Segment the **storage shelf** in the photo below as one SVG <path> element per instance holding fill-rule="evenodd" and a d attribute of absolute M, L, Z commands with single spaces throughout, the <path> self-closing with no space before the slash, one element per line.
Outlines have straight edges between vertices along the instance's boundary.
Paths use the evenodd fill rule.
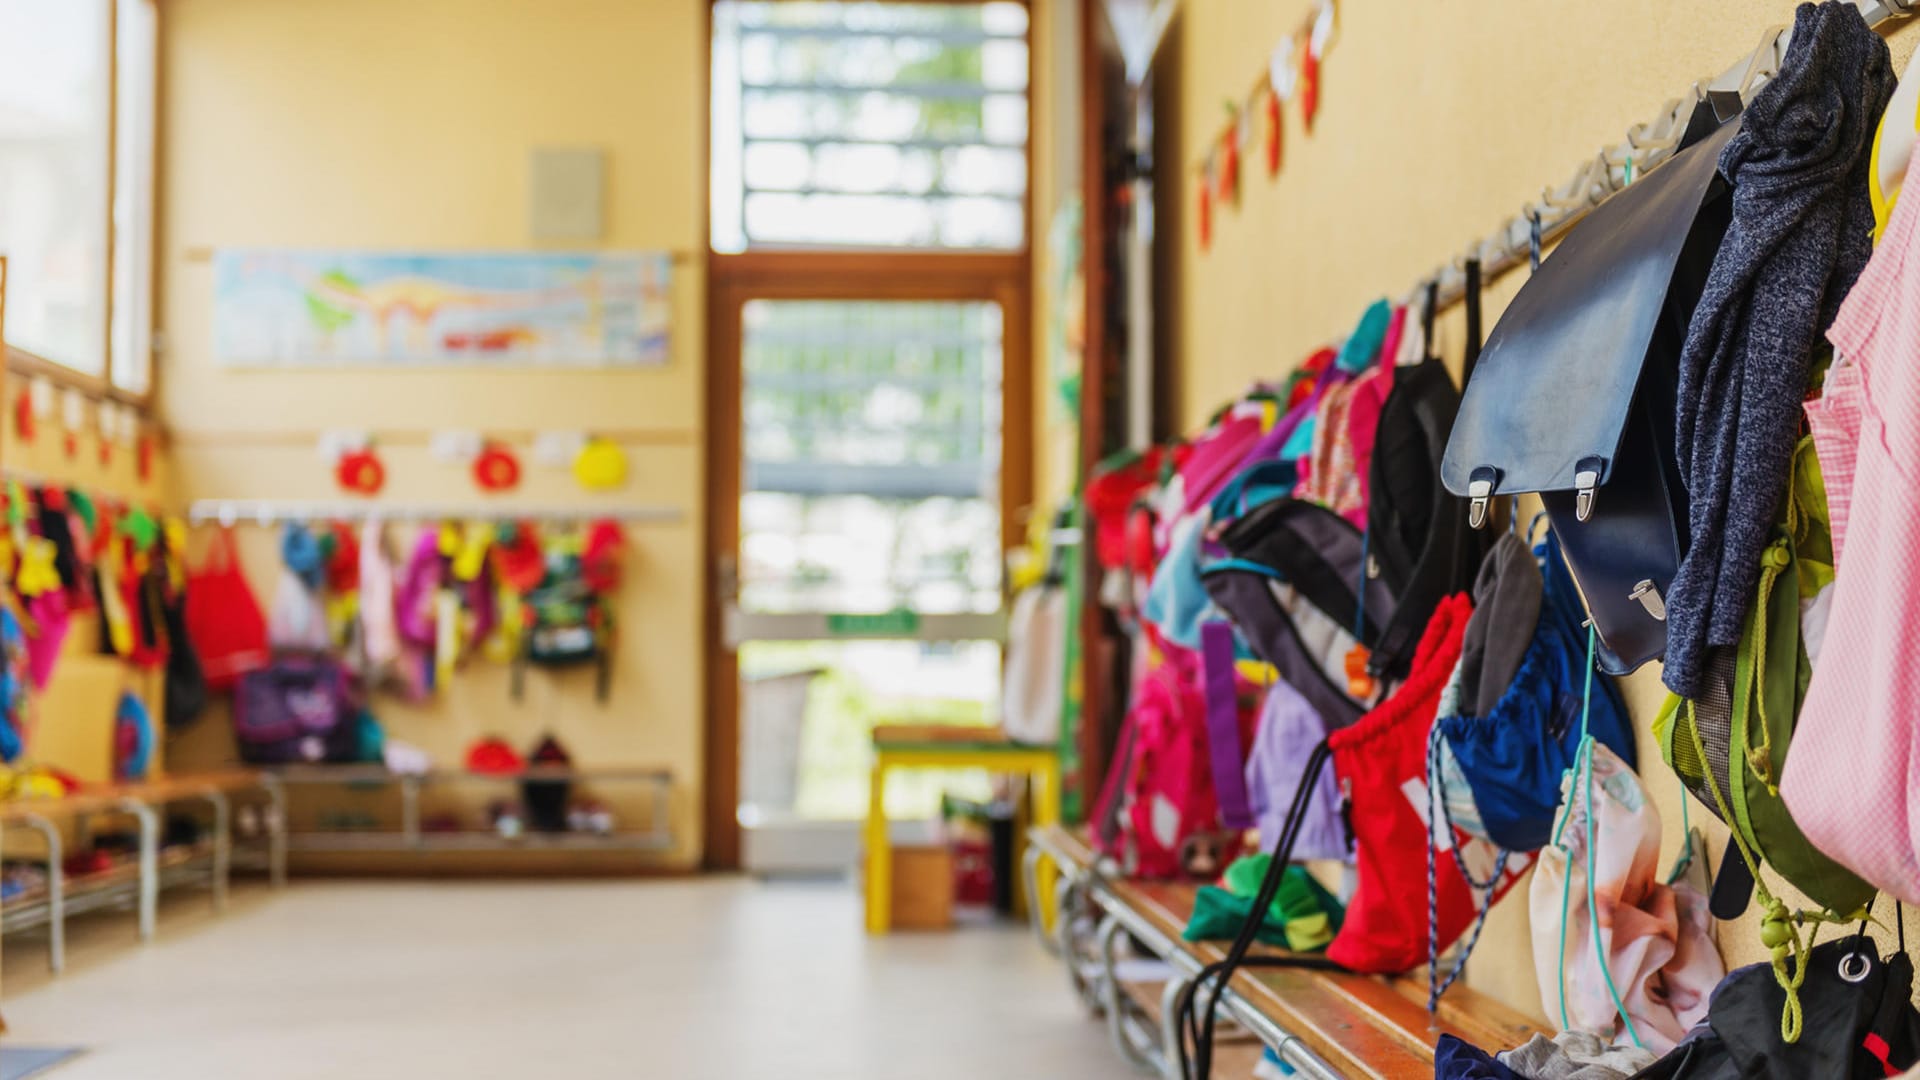
<path fill-rule="evenodd" d="M 341 764 L 337 765 L 298 765 L 270 767 L 266 770 L 288 784 L 357 784 L 415 782 L 422 784 L 541 781 L 626 782 L 671 783 L 672 771 L 662 767 L 606 767 L 534 766 L 512 773 L 479 772 L 463 769 L 433 769 L 423 773 L 394 772 L 379 764 Z"/>
<path fill-rule="evenodd" d="M 400 791 L 400 821 L 398 829 L 291 830 L 287 836 L 289 850 L 308 853 L 426 854 L 448 852 L 489 853 L 514 852 L 648 852 L 672 849 L 675 840 L 670 821 L 671 769 L 643 766 L 574 767 L 533 765 L 510 773 L 478 772 L 465 769 L 434 769 L 419 773 L 398 773 L 378 764 L 343 764 L 339 765 L 291 765 L 269 769 L 269 774 L 287 786 L 394 786 Z M 440 831 L 424 828 L 420 794 L 428 787 L 454 785 L 519 784 L 524 782 L 638 784 L 651 788 L 649 828 L 605 834 L 527 831 L 511 838 L 489 829 Z"/>
<path fill-rule="evenodd" d="M 582 851 L 641 851 L 660 850 L 671 846 L 671 835 L 651 832 L 617 832 L 609 834 L 527 832 L 513 838 L 482 830 L 424 832 L 414 841 L 401 832 L 344 830 L 336 832 L 318 831 L 291 834 L 290 849 L 301 852 L 403 852 Z"/>

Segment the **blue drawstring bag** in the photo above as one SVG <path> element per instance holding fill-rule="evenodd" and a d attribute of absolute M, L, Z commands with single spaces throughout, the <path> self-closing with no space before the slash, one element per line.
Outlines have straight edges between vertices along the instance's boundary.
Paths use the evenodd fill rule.
<path fill-rule="evenodd" d="M 1465 654 L 1435 718 L 1430 784 L 1437 784 L 1455 826 L 1513 852 L 1533 851 L 1548 843 L 1559 798 L 1561 777 L 1574 763 L 1579 748 L 1586 659 L 1583 607 L 1553 535 L 1534 547 L 1532 565 L 1490 557 L 1476 593 L 1491 591 L 1501 583 L 1489 579 L 1495 573 L 1536 573 L 1542 576 L 1538 620 L 1516 670 L 1489 710 L 1477 716 L 1460 688 L 1476 673 L 1464 670 L 1470 663 L 1499 664 L 1498 648 Z M 1635 743 L 1628 717 L 1611 680 L 1595 678 L 1587 730 L 1631 767 L 1635 762 Z M 1488 603 L 1475 611 L 1496 619 L 1500 607 Z"/>

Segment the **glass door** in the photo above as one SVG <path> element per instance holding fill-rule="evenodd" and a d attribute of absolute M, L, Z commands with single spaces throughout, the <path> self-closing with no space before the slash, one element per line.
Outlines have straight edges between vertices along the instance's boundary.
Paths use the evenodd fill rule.
<path fill-rule="evenodd" d="M 1001 469 L 1004 312 L 992 301 L 751 299 L 741 306 L 741 476 L 737 570 L 724 630 L 737 661 L 740 710 L 739 816 L 749 870 L 843 869 L 858 855 L 854 822 L 865 812 L 871 727 L 880 723 L 992 724 L 997 716 L 1001 656 Z M 887 792 L 889 816 L 906 822 L 932 817 L 943 791 L 984 797 L 985 777 L 908 774 Z"/>

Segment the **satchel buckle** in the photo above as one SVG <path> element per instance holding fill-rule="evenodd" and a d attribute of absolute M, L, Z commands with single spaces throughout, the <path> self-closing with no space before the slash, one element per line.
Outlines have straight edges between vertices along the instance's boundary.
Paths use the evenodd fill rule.
<path fill-rule="evenodd" d="M 1667 616 L 1667 610 L 1662 596 L 1656 584 L 1650 579 L 1644 579 L 1635 585 L 1628 595 L 1630 599 L 1638 601 L 1652 618 L 1664 622 Z"/>
<path fill-rule="evenodd" d="M 1475 529 L 1483 528 L 1487 519 L 1490 500 L 1493 494 L 1498 476 L 1498 470 L 1488 466 L 1483 466 L 1474 470 L 1470 476 L 1468 488 L 1469 504 L 1469 526 Z"/>
<path fill-rule="evenodd" d="M 1588 520 L 1592 512 L 1597 493 L 1597 489 L 1605 463 L 1603 459 L 1595 457 L 1581 459 L 1576 467 L 1575 482 L 1576 503 L 1575 508 L 1577 522 L 1584 522 Z"/>

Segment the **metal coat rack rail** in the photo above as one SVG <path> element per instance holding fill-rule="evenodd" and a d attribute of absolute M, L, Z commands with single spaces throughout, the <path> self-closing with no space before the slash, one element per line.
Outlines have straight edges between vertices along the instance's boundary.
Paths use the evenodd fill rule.
<path fill-rule="evenodd" d="M 1542 244 L 1554 243 L 1595 208 L 1635 178 L 1671 159 L 1696 105 L 1711 91 L 1733 91 L 1746 100 L 1776 73 L 1787 49 L 1792 28 L 1780 25 L 1766 30 L 1754 52 L 1715 78 L 1695 82 L 1683 96 L 1671 100 L 1654 120 L 1630 127 L 1623 142 L 1604 148 L 1582 165 L 1566 183 L 1543 190 L 1539 199 L 1526 204 L 1518 215 L 1506 219 L 1496 230 L 1471 244 L 1447 264 L 1426 275 L 1406 294 L 1410 301 L 1421 297 L 1429 283 L 1438 283 L 1437 307 L 1444 308 L 1460 301 L 1465 294 L 1465 263 L 1478 259 L 1484 283 L 1528 262 L 1534 224 L 1537 217 Z M 1920 11 L 1920 0 L 1852 0 L 1872 28 Z"/>
<path fill-rule="evenodd" d="M 678 507 L 663 505 L 515 505 L 507 503 L 442 503 L 374 502 L 339 500 L 220 499 L 194 501 L 187 515 L 192 524 L 254 524 L 266 526 L 288 521 L 363 521 L 371 519 L 406 522 L 471 521 L 584 521 L 608 519 L 630 524 L 673 524 L 684 520 L 684 512 Z"/>

